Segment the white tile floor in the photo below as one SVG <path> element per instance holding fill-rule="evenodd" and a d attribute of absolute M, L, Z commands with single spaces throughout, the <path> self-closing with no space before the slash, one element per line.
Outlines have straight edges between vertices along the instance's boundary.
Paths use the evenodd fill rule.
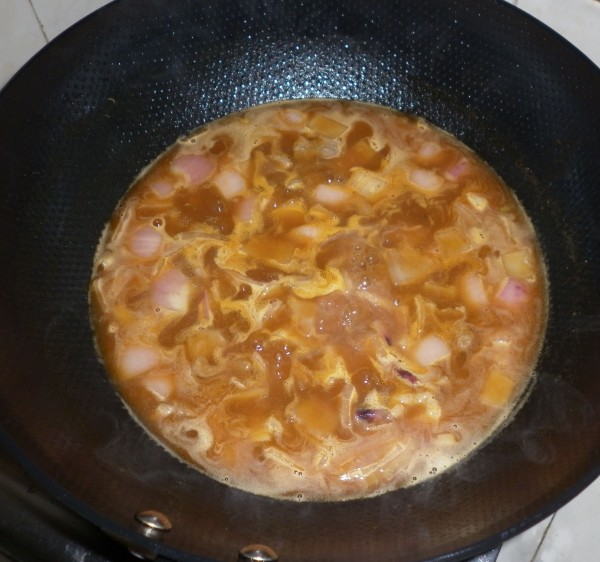
<path fill-rule="evenodd" d="M 600 559 L 600 478 L 565 507 L 552 516 L 503 545 L 498 562 L 592 562 Z M 106 4 L 109 0 L 0 0 L 0 88 L 37 51 L 71 25 L 86 15 Z M 600 0 L 506 0 L 536 17 L 560 33 L 600 66 Z"/>

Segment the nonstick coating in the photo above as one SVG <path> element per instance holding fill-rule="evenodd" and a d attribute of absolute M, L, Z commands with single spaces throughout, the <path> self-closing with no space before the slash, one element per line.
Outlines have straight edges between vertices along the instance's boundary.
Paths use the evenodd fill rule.
<path fill-rule="evenodd" d="M 458 560 L 488 549 L 554 511 L 586 486 L 600 471 L 600 296 L 599 221 L 600 72 L 591 62 L 551 31 L 506 3 L 480 0 L 406 0 L 370 2 L 359 0 L 246 1 L 242 0 L 123 0 L 104 8 L 57 39 L 18 74 L 0 95 L 0 433 L 11 450 L 61 501 L 112 534 L 180 560 L 235 560 L 239 548 L 249 543 L 265 543 L 277 551 L 282 561 Z M 531 396 L 510 425 L 465 462 L 423 484 L 367 500 L 325 504 L 276 501 L 235 490 L 204 477 L 167 454 L 139 428 L 122 406 L 94 353 L 86 297 L 94 250 L 105 222 L 137 172 L 179 136 L 208 121 L 245 107 L 282 98 L 340 97 L 380 103 L 420 115 L 452 133 L 481 154 L 516 191 L 539 232 L 550 276 L 551 302 L 547 335 Z M 133 514 L 144 509 L 162 510 L 174 525 L 161 545 L 140 537 L 133 528 Z"/>

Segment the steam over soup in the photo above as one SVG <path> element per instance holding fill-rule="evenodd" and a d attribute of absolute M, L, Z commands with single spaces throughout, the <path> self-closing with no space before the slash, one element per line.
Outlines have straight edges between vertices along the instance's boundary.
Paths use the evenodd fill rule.
<path fill-rule="evenodd" d="M 543 263 L 532 227 L 517 201 L 498 177 L 460 142 L 422 120 L 381 107 L 353 102 L 314 100 L 272 104 L 243 111 L 211 123 L 169 149 L 136 180 L 113 215 L 97 250 L 90 295 L 98 348 L 126 404 L 157 439 L 211 477 L 254 493 L 293 499 L 336 500 L 369 496 L 424 480 L 459 461 L 506 419 L 530 382 L 545 323 L 546 289 Z"/>

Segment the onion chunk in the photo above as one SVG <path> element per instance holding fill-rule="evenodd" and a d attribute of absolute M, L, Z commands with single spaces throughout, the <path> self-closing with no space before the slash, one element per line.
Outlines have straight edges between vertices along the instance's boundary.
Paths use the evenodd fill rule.
<path fill-rule="evenodd" d="M 147 226 L 135 231 L 131 236 L 129 240 L 128 246 L 132 253 L 141 258 L 150 258 L 156 255 L 161 247 L 163 240 L 163 235 L 151 226 Z"/>
<path fill-rule="evenodd" d="M 151 287 L 152 297 L 154 304 L 172 311 L 182 312 L 186 310 L 188 306 L 190 287 L 189 279 L 180 271 L 175 269 L 167 272 L 153 282 Z"/>
<path fill-rule="evenodd" d="M 186 154 L 177 157 L 171 164 L 171 168 L 175 171 L 185 174 L 189 179 L 190 184 L 195 185 L 203 183 L 212 173 L 215 167 L 214 163 L 208 158 L 206 156 L 195 154 Z"/>
<path fill-rule="evenodd" d="M 415 358 L 422 366 L 430 366 L 440 361 L 449 356 L 450 350 L 446 342 L 434 334 L 427 336 L 418 343 L 415 352 Z"/>
<path fill-rule="evenodd" d="M 129 379 L 148 371 L 158 364 L 158 354 L 154 349 L 140 346 L 133 346 L 125 349 L 122 354 L 119 363 L 122 376 L 125 379 Z"/>
<path fill-rule="evenodd" d="M 432 192 L 439 191 L 442 187 L 444 183 L 444 178 L 438 175 L 438 174 L 431 170 L 420 168 L 415 168 L 410 171 L 409 176 L 409 180 L 419 188 L 427 192 Z"/>
<path fill-rule="evenodd" d="M 231 199 L 243 193 L 246 187 L 246 183 L 244 178 L 240 173 L 235 170 L 229 169 L 225 169 L 217 174 L 213 181 L 225 199 Z"/>

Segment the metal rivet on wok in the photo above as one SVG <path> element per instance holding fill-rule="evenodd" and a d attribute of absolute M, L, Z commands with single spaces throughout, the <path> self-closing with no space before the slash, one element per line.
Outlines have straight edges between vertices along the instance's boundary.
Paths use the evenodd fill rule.
<path fill-rule="evenodd" d="M 134 518 L 137 524 L 137 530 L 143 535 L 148 538 L 156 540 L 162 539 L 163 534 L 171 530 L 172 525 L 168 518 L 161 512 L 154 510 L 144 510 L 135 514 Z M 128 549 L 135 557 L 146 560 L 154 560 L 157 555 L 153 552 L 131 547 Z"/>
<path fill-rule="evenodd" d="M 278 562 L 278 555 L 270 548 L 266 546 L 258 544 L 251 544 L 239 550 L 238 562 Z"/>
<path fill-rule="evenodd" d="M 153 510 L 147 510 L 136 513 L 135 518 L 142 528 L 154 533 L 162 533 L 168 531 L 172 528 L 172 525 L 168 518 L 161 512 Z"/>

